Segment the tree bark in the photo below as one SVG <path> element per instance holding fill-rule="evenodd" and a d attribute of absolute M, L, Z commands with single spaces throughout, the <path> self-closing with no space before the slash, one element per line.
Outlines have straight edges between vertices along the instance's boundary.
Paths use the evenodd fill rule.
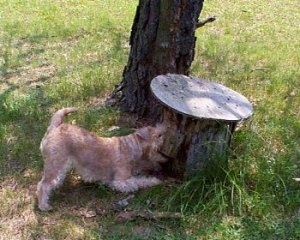
<path fill-rule="evenodd" d="M 168 133 L 166 135 L 165 141 L 161 151 L 164 155 L 169 157 L 170 161 L 164 165 L 164 172 L 168 175 L 180 179 L 193 177 L 201 172 L 207 177 L 210 178 L 222 177 L 228 166 L 228 155 L 230 152 L 230 143 L 236 126 L 236 122 L 220 121 L 205 119 L 194 119 L 188 116 L 177 113 L 165 107 L 164 106 L 163 115 L 163 123 L 169 127 Z"/>
<path fill-rule="evenodd" d="M 130 42 L 131 48 L 129 58 L 126 67 L 124 68 L 122 80 L 120 84 L 112 94 L 112 98 L 116 99 L 116 103 L 125 111 L 137 114 L 139 118 L 146 118 L 151 119 L 155 123 L 161 115 L 162 110 L 151 94 L 150 87 L 150 83 L 153 78 L 160 74 L 173 73 L 188 75 L 190 67 L 194 57 L 195 40 L 196 42 L 195 32 L 198 22 L 198 18 L 203 6 L 203 1 L 199 0 L 140 0 L 137 9 L 131 33 Z"/>

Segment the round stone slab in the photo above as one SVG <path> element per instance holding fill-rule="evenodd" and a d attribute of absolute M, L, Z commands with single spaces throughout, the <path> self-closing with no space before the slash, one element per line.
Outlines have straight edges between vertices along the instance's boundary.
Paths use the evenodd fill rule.
<path fill-rule="evenodd" d="M 166 75 L 160 75 L 154 78 L 151 83 L 151 89 L 156 98 L 164 104 L 177 112 L 187 115 L 194 118 L 203 119 L 210 119 L 230 121 L 240 121 L 251 116 L 253 112 L 252 104 L 242 95 L 220 84 L 198 78 L 175 74 L 168 74 Z"/>

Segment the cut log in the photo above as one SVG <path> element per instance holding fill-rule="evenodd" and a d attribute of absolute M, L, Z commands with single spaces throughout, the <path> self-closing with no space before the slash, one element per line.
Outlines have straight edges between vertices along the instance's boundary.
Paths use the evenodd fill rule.
<path fill-rule="evenodd" d="M 230 148 L 230 142 L 237 123 L 242 120 L 249 118 L 252 114 L 253 110 L 251 103 L 242 95 L 220 84 L 198 78 L 175 74 L 168 74 L 166 75 L 160 75 L 154 78 L 151 83 L 151 89 L 154 96 L 161 102 L 164 107 L 162 120 L 168 127 L 164 145 L 161 151 L 172 160 L 168 166 L 168 172 L 179 177 L 189 177 L 200 171 L 204 171 L 211 176 L 217 176 L 227 168 L 227 161 Z"/>

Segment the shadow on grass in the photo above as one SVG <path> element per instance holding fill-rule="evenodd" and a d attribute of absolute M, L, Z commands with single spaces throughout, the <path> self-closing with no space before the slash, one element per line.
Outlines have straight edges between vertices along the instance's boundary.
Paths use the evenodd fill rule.
<path fill-rule="evenodd" d="M 98 76 L 105 72 L 99 71 L 96 72 L 92 69 L 101 68 L 101 62 L 106 61 L 115 61 L 120 62 L 121 57 L 126 55 L 122 41 L 126 38 L 123 30 L 117 28 L 111 21 L 107 20 L 102 23 L 99 33 L 89 32 L 93 29 L 82 29 L 61 35 L 64 31 L 61 29 L 57 29 L 57 36 L 53 35 L 49 41 L 49 36 L 46 32 L 30 35 L 17 41 L 13 41 L 13 34 L 8 40 L 9 42 L 6 47 L 6 52 L 13 52 L 9 50 L 16 48 L 22 49 L 22 44 L 31 46 L 18 51 L 19 55 L 6 54 L 4 63 L 0 67 L 1 86 L 3 84 L 4 91 L 0 92 L 0 120 L 1 124 L 0 129 L 0 166 L 1 164 L 0 175 L 2 176 L 7 173 L 19 172 L 28 167 L 41 168 L 41 162 L 38 148 L 50 117 L 47 113 L 50 108 L 57 103 L 62 102 L 86 101 L 89 97 L 98 96 L 105 91 L 105 80 L 106 76 Z M 107 53 L 106 60 L 102 59 L 91 61 L 85 59 L 80 63 L 52 73 L 47 75 L 39 74 L 33 80 L 23 80 L 26 78 L 32 78 L 32 76 L 26 76 L 28 68 L 21 68 L 22 61 L 28 64 L 28 58 L 31 59 L 43 54 L 43 50 L 39 44 L 57 42 L 64 41 L 71 42 L 79 39 L 83 39 L 87 36 L 94 34 L 102 34 L 106 35 L 109 34 L 112 39 L 111 48 Z M 60 91 L 62 96 L 56 95 L 49 97 L 45 92 L 44 84 L 50 82 L 54 77 L 65 78 L 71 78 L 74 71 L 80 73 L 84 72 L 79 81 L 79 90 L 74 91 L 74 87 L 67 83 L 57 87 L 54 84 L 54 91 Z M 11 69 L 10 62 L 17 57 L 18 65 Z M 92 120 L 87 117 L 89 125 Z M 11 76 L 17 79 L 10 81 Z M 97 80 L 102 77 L 104 82 Z M 41 73 L 45 69 L 38 69 Z M 48 60 L 49 64 L 56 65 Z M 98 75 L 93 77 L 94 74 Z"/>
<path fill-rule="evenodd" d="M 77 239 L 134 239 L 197 239 L 188 235 L 183 223 L 183 219 L 178 217 L 149 217 L 142 214 L 145 212 L 152 214 L 146 203 L 137 204 L 134 202 L 143 192 L 136 193 L 129 205 L 125 208 L 121 208 L 118 202 L 128 198 L 128 194 L 119 193 L 111 190 L 102 185 L 92 184 L 86 184 L 74 181 L 74 176 L 69 176 L 67 180 L 64 184 L 53 196 L 51 200 L 54 210 L 50 212 L 41 212 L 35 208 L 35 213 L 37 220 L 36 224 L 32 225 L 30 230 L 32 239 L 39 239 L 46 235 L 44 227 L 47 226 L 47 235 L 54 239 L 70 238 Z M 139 213 L 132 217 L 120 218 L 121 215 L 126 215 L 132 211 Z M 148 205 L 152 198 L 148 195 Z M 155 208 L 151 208 L 155 212 Z"/>
<path fill-rule="evenodd" d="M 39 157 L 39 145 L 43 132 L 44 125 L 41 123 L 45 122 L 45 115 L 44 113 L 45 109 L 40 107 L 45 99 L 41 95 L 41 90 L 39 89 L 32 90 L 25 96 L 20 98 L 14 91 L 18 86 L 11 86 L 11 88 L 0 95 L 0 120 L 1 124 L 0 129 L 0 139 L 1 145 L 0 149 L 1 161 L 1 177 L 5 174 L 11 174 L 15 172 L 19 172 L 27 168 L 36 167 L 36 163 L 40 162 Z"/>

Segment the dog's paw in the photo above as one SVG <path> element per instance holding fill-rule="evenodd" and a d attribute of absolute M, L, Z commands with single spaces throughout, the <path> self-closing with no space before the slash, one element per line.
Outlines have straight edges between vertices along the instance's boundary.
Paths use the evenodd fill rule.
<path fill-rule="evenodd" d="M 149 177 L 141 176 L 139 177 L 131 178 L 131 182 L 132 180 L 136 186 L 137 184 L 138 188 L 146 188 L 158 185 L 162 183 L 162 181 L 155 177 Z"/>
<path fill-rule="evenodd" d="M 39 210 L 44 211 L 50 211 L 54 209 L 48 204 L 39 204 L 38 206 Z"/>
<path fill-rule="evenodd" d="M 145 187 L 150 187 L 158 185 L 162 183 L 163 182 L 159 179 L 155 177 L 149 177 L 144 179 L 144 183 Z"/>
<path fill-rule="evenodd" d="M 124 193 L 128 193 L 137 191 L 139 189 L 138 185 L 133 182 L 129 179 L 125 180 L 115 180 L 110 183 L 109 186 L 113 189 Z"/>

